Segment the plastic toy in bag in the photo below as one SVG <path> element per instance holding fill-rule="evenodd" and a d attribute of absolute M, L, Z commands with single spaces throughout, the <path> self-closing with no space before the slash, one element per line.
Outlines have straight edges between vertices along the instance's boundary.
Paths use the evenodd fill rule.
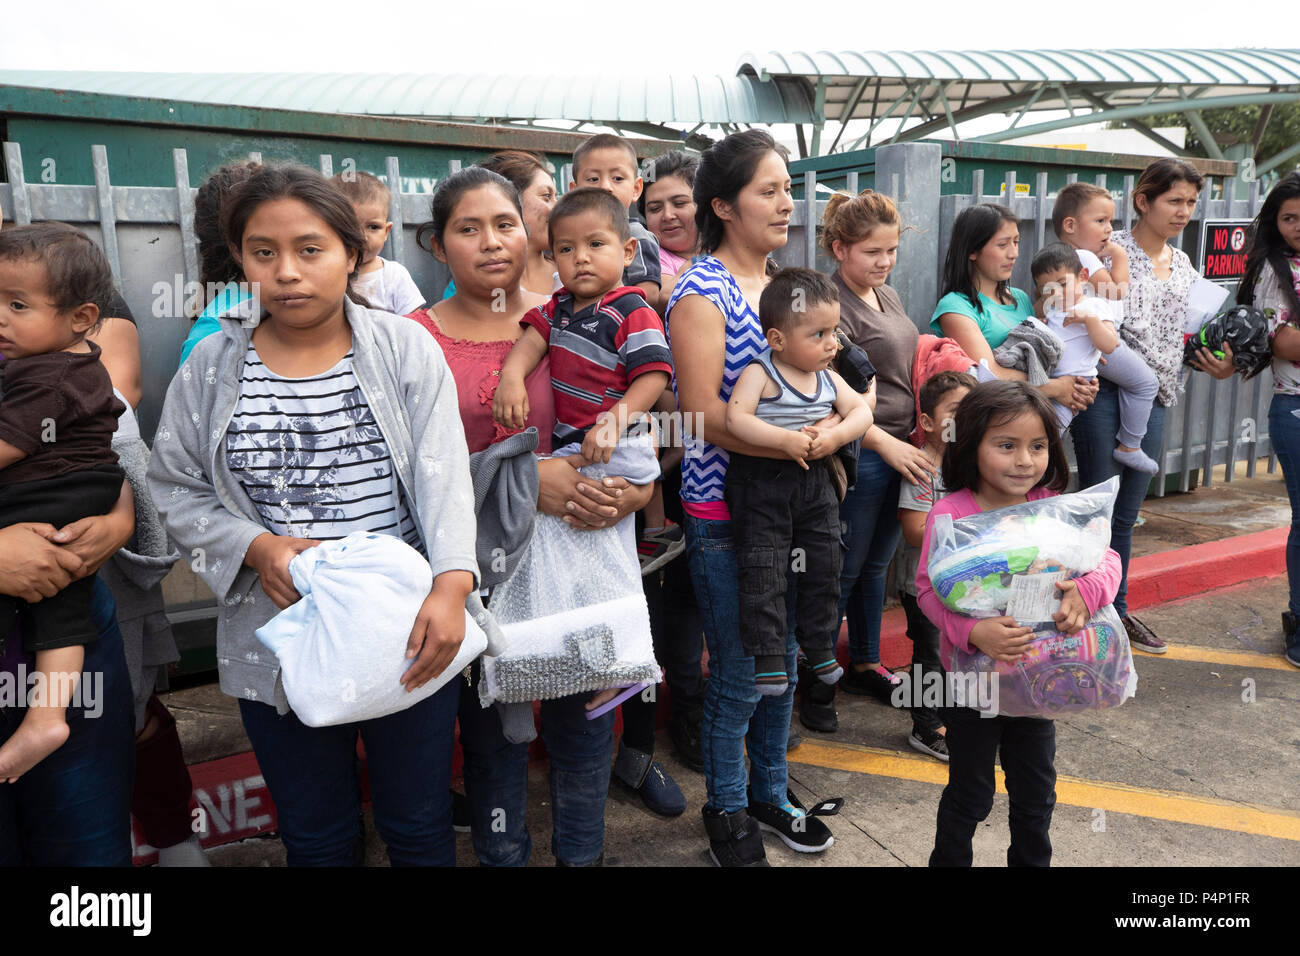
<path fill-rule="evenodd" d="M 949 609 L 978 619 L 1005 614 L 1012 595 L 1013 581 L 1017 575 L 1043 574 L 1071 578 L 1095 569 L 1109 547 L 1111 513 L 1120 478 L 1116 477 L 1082 491 L 981 513 L 954 521 L 947 515 L 939 515 L 932 525 L 928 569 L 935 592 Z"/>
<path fill-rule="evenodd" d="M 1233 354 L 1233 363 L 1244 379 L 1253 378 L 1271 365 L 1272 350 L 1268 332 L 1269 318 L 1263 310 L 1250 306 L 1236 305 L 1218 313 L 1208 320 L 1198 332 L 1186 337 L 1184 349 L 1184 362 L 1189 365 L 1200 348 L 1208 348 L 1220 359 L 1224 358 L 1223 345 L 1229 343 Z"/>
<path fill-rule="evenodd" d="M 639 564 L 622 525 L 593 531 L 574 531 L 558 518 L 539 513 L 532 540 L 513 575 L 493 591 L 488 608 L 502 628 L 503 647 L 489 646 L 482 660 L 483 678 L 478 685 L 483 706 L 496 701 L 517 703 L 658 681 L 662 673 L 655 659 Z"/>
<path fill-rule="evenodd" d="M 945 662 L 955 704 L 1007 716 L 1033 716 L 1052 717 L 1066 713 L 1115 707 L 1135 694 L 1137 679 L 1127 635 L 1112 605 L 1103 607 L 1082 630 L 1069 636 L 1056 630 L 1054 623 L 1036 625 L 1027 653 L 1016 663 L 996 661 L 974 647 L 970 654 L 953 647 L 951 659 Z"/>

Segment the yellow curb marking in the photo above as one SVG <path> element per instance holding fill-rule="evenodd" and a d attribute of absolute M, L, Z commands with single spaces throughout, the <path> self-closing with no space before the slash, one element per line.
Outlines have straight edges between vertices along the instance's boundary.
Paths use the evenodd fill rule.
<path fill-rule="evenodd" d="M 1061 775 L 1056 782 L 1057 803 L 1295 841 L 1300 841 L 1300 813 L 1282 809 L 1193 796 L 1177 792 L 1132 786 L 1114 782 L 1093 781 Z M 874 748 L 806 740 L 803 744 L 788 753 L 787 758 L 793 763 L 941 785 L 947 784 L 947 767 L 930 758 Z M 999 769 L 996 773 L 998 793 L 1006 794 L 1004 774 Z"/>
<path fill-rule="evenodd" d="M 1227 651 L 1188 645 L 1170 645 L 1165 653 L 1159 654 L 1149 653 L 1134 645 L 1133 650 L 1141 652 L 1141 659 L 1146 660 L 1164 659 L 1286 671 L 1296 673 L 1298 669 L 1289 664 L 1280 655 L 1246 651 Z"/>

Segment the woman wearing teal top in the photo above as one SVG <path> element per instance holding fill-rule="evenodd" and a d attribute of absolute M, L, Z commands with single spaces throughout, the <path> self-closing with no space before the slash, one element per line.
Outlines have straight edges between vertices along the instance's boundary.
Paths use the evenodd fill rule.
<path fill-rule="evenodd" d="M 930 323 L 933 333 L 954 339 L 975 362 L 984 361 L 990 373 L 1001 379 L 1026 380 L 1025 372 L 1000 366 L 993 358 L 993 350 L 1002 345 L 1011 329 L 1033 315 L 1033 302 L 1024 291 L 1010 286 L 1010 278 L 1019 253 L 1019 221 L 1009 208 L 998 204 L 980 204 L 965 209 L 956 217 L 944 269 L 944 294 L 935 309 Z M 1090 405 L 1097 392 L 1097 380 L 1068 376 L 1050 381 L 1038 389 L 1045 396 L 1078 411 Z"/>
<path fill-rule="evenodd" d="M 196 320 L 183 344 L 178 365 L 183 365 L 195 345 L 204 338 L 219 331 L 218 317 L 230 311 L 252 295 L 243 284 L 243 274 L 221 232 L 220 225 L 221 199 L 260 168 L 258 164 L 248 162 L 228 164 L 219 168 L 198 188 L 195 198 L 194 230 L 198 243 L 198 254 L 200 265 L 200 282 L 205 308 Z"/>

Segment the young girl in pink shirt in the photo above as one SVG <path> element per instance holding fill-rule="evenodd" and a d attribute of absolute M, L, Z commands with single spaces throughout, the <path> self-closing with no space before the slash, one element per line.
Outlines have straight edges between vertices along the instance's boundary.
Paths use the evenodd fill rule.
<path fill-rule="evenodd" d="M 938 515 L 949 514 L 954 519 L 1050 497 L 1065 491 L 1070 473 L 1050 402 L 1022 381 L 982 382 L 963 399 L 956 413 L 956 440 L 947 446 L 941 474 L 949 494 L 929 512 L 916 581 L 920 608 L 941 631 L 941 661 L 951 661 L 954 647 L 967 652 L 981 650 L 996 661 L 1013 662 L 1021 658 L 1031 641 L 1032 629 L 1007 616 L 979 620 L 948 610 L 934 591 L 927 569 L 931 528 Z M 991 810 L 995 791 L 994 757 L 999 754 L 1010 800 L 1008 865 L 1048 866 L 1051 858 L 1049 830 L 1055 799 L 1055 732 L 1053 720 L 1034 717 L 987 716 L 969 707 L 942 708 L 950 757 L 949 780 L 941 798 L 930 866 L 971 866 L 974 831 Z M 1060 632 L 1077 633 L 1099 609 L 1113 601 L 1121 578 L 1118 553 L 1108 549 L 1099 567 L 1081 577 L 1060 582 L 1061 604 L 1054 618 Z"/>

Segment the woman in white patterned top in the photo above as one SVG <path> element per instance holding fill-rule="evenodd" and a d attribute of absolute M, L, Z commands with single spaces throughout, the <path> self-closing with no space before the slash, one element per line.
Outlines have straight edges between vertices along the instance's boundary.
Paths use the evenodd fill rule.
<path fill-rule="evenodd" d="M 1148 165 L 1134 188 L 1133 203 L 1139 217 L 1134 227 L 1113 232 L 1110 239 L 1130 256 L 1130 277 L 1124 300 L 1123 341 L 1154 370 L 1160 387 L 1141 446 L 1143 452 L 1158 461 L 1163 444 L 1166 409 L 1176 404 L 1183 356 L 1183 335 L 1189 292 L 1198 275 L 1186 254 L 1170 244 L 1190 222 L 1204 179 L 1194 166 L 1185 160 L 1164 157 Z M 1111 547 L 1120 554 L 1124 573 L 1114 604 L 1134 645 L 1151 653 L 1164 653 L 1168 647 L 1143 624 L 1127 614 L 1126 591 L 1132 529 L 1151 480 L 1147 474 L 1120 465 L 1111 458 L 1118 421 L 1118 389 L 1103 379 L 1095 403 L 1073 420 L 1071 430 L 1081 488 L 1096 484 L 1119 473 L 1122 477 L 1112 519 Z M 1234 372 L 1230 353 L 1222 361 L 1203 349 L 1196 367 L 1220 379 Z"/>
<path fill-rule="evenodd" d="M 1297 522 L 1300 498 L 1300 421 L 1295 414 L 1300 411 L 1300 171 L 1293 171 L 1282 178 L 1268 194 L 1251 228 L 1245 271 L 1238 292 L 1237 303 L 1261 308 L 1268 314 L 1273 356 L 1274 394 L 1269 413 L 1269 436 L 1282 468 L 1292 510 L 1292 523 L 1286 550 L 1286 560 L 1289 582 L 1289 608 L 1282 616 L 1285 660 L 1300 668 L 1300 636 L 1297 625 L 1300 620 L 1300 526 Z"/>

